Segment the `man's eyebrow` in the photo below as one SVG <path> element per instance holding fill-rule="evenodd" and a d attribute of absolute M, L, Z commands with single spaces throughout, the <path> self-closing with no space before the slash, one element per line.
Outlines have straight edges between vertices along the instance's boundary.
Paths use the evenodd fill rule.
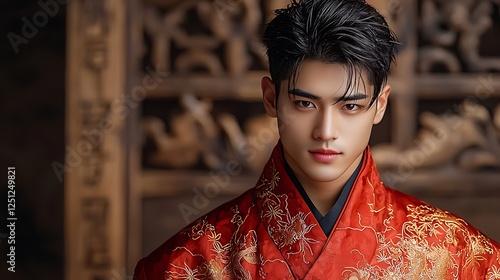
<path fill-rule="evenodd" d="M 368 94 L 367 96 L 366 94 L 357 92 L 357 93 L 350 94 L 342 97 L 337 100 L 340 102 L 355 101 L 359 100 L 363 100 L 368 98 Z"/>
<path fill-rule="evenodd" d="M 290 90 L 289 93 L 296 96 L 300 96 L 302 97 L 311 99 L 315 100 L 319 100 L 320 98 L 320 97 L 315 95 L 311 93 L 309 93 L 303 90 L 295 88 Z"/>
<path fill-rule="evenodd" d="M 369 97 L 366 94 L 357 92 L 352 94 L 346 95 L 337 99 L 337 102 L 343 102 L 352 101 L 363 100 Z M 293 95 L 311 99 L 316 100 L 322 99 L 318 96 L 300 89 L 295 88 L 290 90 L 289 93 Z"/>

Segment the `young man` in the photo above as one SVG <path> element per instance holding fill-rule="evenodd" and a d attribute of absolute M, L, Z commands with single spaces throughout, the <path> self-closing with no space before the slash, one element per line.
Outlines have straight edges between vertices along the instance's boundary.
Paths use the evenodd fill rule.
<path fill-rule="evenodd" d="M 457 217 L 383 185 L 370 154 L 368 143 L 372 126 L 380 122 L 386 109 L 390 88 L 386 83 L 389 70 L 396 48 L 396 41 L 383 17 L 363 0 L 304 0 L 277 11 L 276 16 L 267 26 L 263 36 L 269 60 L 271 78 L 262 78 L 263 102 L 268 115 L 278 118 L 280 138 L 256 186 L 234 200 L 225 204 L 188 226 L 138 263 L 134 279 L 500 279 L 500 246 Z"/>

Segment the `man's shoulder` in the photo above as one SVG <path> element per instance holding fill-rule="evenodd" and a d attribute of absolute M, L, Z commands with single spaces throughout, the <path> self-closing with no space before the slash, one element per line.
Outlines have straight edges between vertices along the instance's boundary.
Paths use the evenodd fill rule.
<path fill-rule="evenodd" d="M 147 271 L 154 271 L 156 266 L 163 266 L 171 264 L 178 259 L 188 259 L 194 262 L 199 259 L 200 263 L 204 261 L 206 256 L 210 255 L 213 251 L 214 243 L 222 249 L 229 244 L 233 233 L 241 226 L 243 217 L 246 217 L 255 212 L 254 192 L 256 188 L 251 188 L 241 195 L 221 205 L 208 213 L 197 219 L 170 238 L 159 247 L 146 257 L 141 260 L 140 266 L 148 267 Z"/>

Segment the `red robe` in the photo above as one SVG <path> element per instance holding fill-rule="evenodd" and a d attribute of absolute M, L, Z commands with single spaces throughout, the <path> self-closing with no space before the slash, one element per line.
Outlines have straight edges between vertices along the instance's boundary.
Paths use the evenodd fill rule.
<path fill-rule="evenodd" d="M 256 186 L 235 199 L 223 205 L 197 220 L 174 236 L 137 264 L 134 279 L 142 280 L 171 279 L 395 279 L 500 279 L 500 245 L 482 234 L 462 219 L 446 211 L 440 210 L 417 199 L 387 187 L 381 181 L 368 147 L 364 153 L 363 163 L 352 189 L 330 236 L 326 236 L 286 172 L 280 143 L 274 150 Z"/>

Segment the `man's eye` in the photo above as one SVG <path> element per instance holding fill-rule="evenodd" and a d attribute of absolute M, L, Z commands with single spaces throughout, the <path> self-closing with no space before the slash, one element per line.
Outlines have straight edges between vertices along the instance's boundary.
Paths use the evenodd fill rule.
<path fill-rule="evenodd" d="M 359 105 L 355 104 L 347 104 L 343 106 L 345 107 L 344 108 L 349 111 L 354 111 L 359 109 L 360 107 Z"/>
<path fill-rule="evenodd" d="M 296 101 L 295 103 L 298 107 L 307 108 L 313 108 L 315 107 L 313 103 L 309 101 Z"/>

